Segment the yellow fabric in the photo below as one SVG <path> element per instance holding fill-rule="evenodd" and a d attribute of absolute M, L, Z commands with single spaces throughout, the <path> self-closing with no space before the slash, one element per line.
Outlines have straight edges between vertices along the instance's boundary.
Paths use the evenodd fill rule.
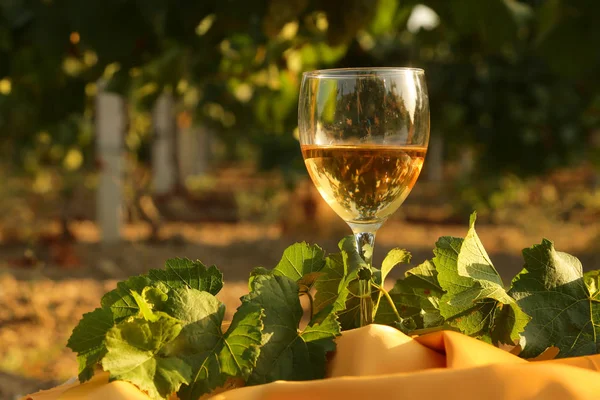
<path fill-rule="evenodd" d="M 286 400 L 365 399 L 390 398 L 398 399 L 491 400 L 585 400 L 600 399 L 600 355 L 547 361 L 527 362 L 507 352 L 461 334 L 448 331 L 433 333 L 413 339 L 392 328 L 378 325 L 372 325 L 358 329 L 344 332 L 337 340 L 337 352 L 328 365 L 328 378 L 320 381 L 296 382 L 280 381 L 265 385 L 235 389 L 215 395 L 212 400 Z M 107 374 L 103 373 L 83 385 L 67 385 L 27 396 L 23 400 L 68 400 L 75 399 L 98 400 L 125 400 L 148 399 L 132 385 L 124 382 L 108 382 Z"/>
<path fill-rule="evenodd" d="M 142 392 L 133 385 L 127 382 L 119 381 L 108 382 L 108 373 L 103 372 L 96 375 L 89 381 L 83 384 L 76 383 L 63 385 L 27 396 L 22 400 L 73 400 L 77 399 L 84 400 L 149 400 L 148 396 Z"/>

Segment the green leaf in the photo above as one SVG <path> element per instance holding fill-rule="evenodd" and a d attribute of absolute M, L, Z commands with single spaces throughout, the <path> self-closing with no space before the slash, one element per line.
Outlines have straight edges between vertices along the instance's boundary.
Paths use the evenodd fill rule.
<path fill-rule="evenodd" d="M 583 276 L 580 260 L 566 253 L 556 251 L 552 242 L 545 239 L 539 244 L 523 250 L 525 265 L 523 271 L 514 279 L 510 294 L 524 311 L 531 315 L 532 319 L 522 334 L 523 338 L 521 343 L 523 350 L 520 355 L 526 358 L 535 357 L 552 345 L 560 349 L 559 358 L 599 353 L 600 347 L 600 294 L 592 282 L 597 283 L 598 270 Z"/>
<path fill-rule="evenodd" d="M 110 380 L 124 380 L 132 383 L 147 393 L 152 399 L 167 398 L 183 384 L 189 382 L 191 378 L 191 368 L 181 357 L 165 355 L 164 348 L 178 336 L 182 329 L 182 322 L 162 314 L 157 321 L 150 321 L 137 317 L 121 322 L 109 330 L 106 336 L 106 346 L 108 350 L 102 361 L 103 370 L 110 371 Z"/>
<path fill-rule="evenodd" d="M 299 283 L 301 293 L 309 291 L 318 277 L 320 272 L 325 265 L 324 251 L 318 245 L 312 245 L 302 242 L 288 247 L 284 252 L 282 258 L 278 264 L 273 270 L 274 274 L 287 277 Z"/>
<path fill-rule="evenodd" d="M 551 30 L 552 31 L 559 22 L 561 17 L 563 14 L 561 0 L 547 0 L 541 5 L 537 14 L 537 33 L 535 37 L 535 43 L 541 43 Z"/>
<path fill-rule="evenodd" d="M 222 274 L 214 265 L 208 268 L 199 261 L 194 261 L 184 258 L 174 258 L 166 261 L 165 265 L 165 269 L 154 269 L 149 271 L 148 276 L 154 282 L 163 284 L 170 289 L 185 287 L 208 292 L 215 295 L 220 291 L 223 286 L 223 279 Z"/>
<path fill-rule="evenodd" d="M 81 384 L 89 380 L 94 376 L 96 367 L 100 362 L 106 353 L 106 348 L 104 347 L 95 351 L 91 351 L 77 356 L 78 370 L 78 378 Z"/>
<path fill-rule="evenodd" d="M 596 2 L 582 2 L 577 6 L 572 7 L 568 2 L 547 0 L 538 12 L 537 36 L 535 40 L 536 47 L 534 49 L 555 73 L 566 78 L 574 78 L 585 79 L 596 71 L 600 58 L 597 52 L 589 51 L 589 43 L 597 41 L 600 37 L 600 29 L 595 22 L 598 9 Z"/>
<path fill-rule="evenodd" d="M 382 263 L 381 272 L 381 280 L 383 285 L 387 276 L 392 269 L 399 264 L 404 263 L 410 263 L 411 259 L 411 253 L 403 249 L 395 248 L 390 251 L 386 256 Z"/>
<path fill-rule="evenodd" d="M 252 304 L 244 304 L 239 307 L 228 330 L 224 334 L 221 327 L 225 313 L 225 306 L 209 293 L 187 288 L 171 290 L 166 308 L 170 313 L 183 322 L 184 326 L 182 332 L 169 348 L 167 353 L 180 355 L 192 368 L 192 376 L 188 384 L 183 386 L 178 393 L 180 400 L 195 399 L 224 384 L 228 377 L 237 377 L 246 378 L 254 367 L 259 354 L 262 337 L 262 308 Z"/>
<path fill-rule="evenodd" d="M 249 278 L 248 286 L 249 290 L 251 289 L 253 280 L 258 276 L 263 275 L 270 275 L 274 272 L 263 267 L 255 267 L 251 272 Z"/>
<path fill-rule="evenodd" d="M 247 381 L 249 385 L 261 384 L 278 380 L 306 380 L 323 378 L 325 369 L 325 354 L 334 348 L 334 339 L 341 331 L 333 313 L 324 318 L 319 318 L 320 324 L 312 320 L 303 332 L 298 332 L 299 325 L 303 315 L 303 311 L 298 297 L 299 293 L 299 288 L 296 282 L 284 276 L 272 276 L 264 275 L 256 277 L 253 283 L 251 293 L 242 298 L 243 304 L 252 304 L 264 309 L 263 345 L 254 370 Z"/>
<path fill-rule="evenodd" d="M 346 270 L 344 264 L 343 258 L 341 253 L 335 253 L 327 256 L 325 267 L 321 270 L 322 274 L 315 282 L 316 292 L 313 303 L 313 314 L 317 313 L 329 306 L 332 305 L 335 311 L 343 310 L 345 307 L 346 298 L 349 293 L 345 284 Z"/>
<path fill-rule="evenodd" d="M 381 287 L 383 287 L 388 274 L 397 265 L 401 263 L 409 263 L 411 259 L 411 254 L 405 250 L 401 249 L 392 249 L 386 256 L 382 264 L 381 273 Z M 377 304 L 378 305 L 375 315 L 375 321 L 378 323 L 386 323 L 390 324 L 394 322 L 398 319 L 392 307 L 389 303 L 389 300 L 383 296 L 383 292 L 380 291 L 378 297 Z M 383 308 L 379 309 L 383 303 Z M 379 318 L 376 317 L 379 313 Z"/>
<path fill-rule="evenodd" d="M 341 251 L 346 270 L 348 273 L 361 268 L 362 267 L 368 267 L 367 263 L 364 260 L 359 253 L 356 247 L 355 240 L 353 236 L 347 236 L 341 240 L 338 245 Z"/>
<path fill-rule="evenodd" d="M 158 315 L 152 312 L 152 305 L 148 303 L 144 297 L 137 292 L 132 290 L 131 295 L 140 310 L 140 314 L 145 320 L 150 321 L 158 321 Z M 147 287 L 143 290 L 146 291 Z"/>
<path fill-rule="evenodd" d="M 498 286 L 503 287 L 503 283 L 500 276 L 494 267 L 477 234 L 474 227 L 477 215 L 473 213 L 470 218 L 470 228 L 462 244 L 457 262 L 458 274 L 462 276 L 466 276 L 478 281 L 482 281 L 494 283 Z"/>
<path fill-rule="evenodd" d="M 511 344 L 517 341 L 529 318 L 506 292 L 499 275 L 493 266 L 484 248 L 475 231 L 475 213 L 471 217 L 469 230 L 464 240 L 456 238 L 442 237 L 437 241 L 433 262 L 438 273 L 438 281 L 445 292 L 440 301 L 440 313 L 451 325 L 456 327 L 466 334 L 476 336 L 489 336 L 493 341 Z"/>
<path fill-rule="evenodd" d="M 394 23 L 395 17 L 397 13 L 398 7 L 398 0 L 380 0 L 377 2 L 375 14 L 369 26 L 371 32 L 375 35 L 380 35 L 385 33 L 394 28 Z"/>
<path fill-rule="evenodd" d="M 369 267 L 357 250 L 354 238 L 350 235 L 342 240 L 339 244 L 344 265 L 345 277 L 340 287 L 342 296 L 347 292 L 345 296 L 345 308 L 337 312 L 338 318 L 343 330 L 348 330 L 360 327 L 360 283 L 359 274 L 361 270 L 368 269 Z M 370 266 L 371 274 L 371 280 L 377 284 L 381 284 L 381 271 Z"/>
<path fill-rule="evenodd" d="M 472 279 L 458 275 L 458 256 L 463 242 L 463 238 L 447 237 L 440 237 L 436 243 L 433 251 L 435 256 L 433 262 L 438 273 L 438 281 L 441 287 L 446 291 L 453 293 L 457 293 L 463 290 L 468 289 L 472 286 Z"/>
<path fill-rule="evenodd" d="M 452 17 L 452 21 L 445 21 L 452 23 L 455 30 L 464 35 L 476 35 L 480 41 L 484 43 L 486 48 L 494 50 L 498 50 L 504 45 L 509 44 L 517 39 L 517 32 L 524 13 L 523 7 L 516 7 L 511 4 L 515 0 L 490 0 L 483 2 L 476 0 L 464 0 L 449 7 Z"/>
<path fill-rule="evenodd" d="M 145 287 L 142 292 L 142 297 L 146 304 L 153 310 L 162 310 L 163 307 L 168 298 L 166 287 L 165 288 L 155 287 Z"/>
<path fill-rule="evenodd" d="M 596 270 L 592 271 L 589 271 L 584 274 L 584 281 L 589 292 L 592 297 L 596 297 L 599 293 L 600 289 L 600 270 Z"/>
<path fill-rule="evenodd" d="M 118 322 L 128 317 L 139 314 L 139 307 L 131 293 L 133 291 L 140 293 L 142 292 L 144 288 L 151 285 L 151 280 L 145 276 L 134 276 L 122 282 L 117 283 L 117 288 L 107 293 L 102 297 L 101 302 L 102 307 L 106 309 L 110 309 L 116 322 Z"/>
<path fill-rule="evenodd" d="M 314 284 L 317 291 L 313 304 L 313 316 L 321 311 L 332 305 L 332 311 L 337 313 L 339 322 L 344 330 L 352 329 L 359 326 L 360 318 L 360 301 L 358 297 L 358 273 L 361 268 L 367 267 L 367 265 L 357 252 L 353 236 L 347 236 L 339 242 L 340 253 L 331 254 L 326 259 L 326 266 L 321 270 L 322 274 Z M 381 278 L 380 271 L 374 270 L 374 281 L 380 282 Z"/>
<path fill-rule="evenodd" d="M 439 302 L 444 292 L 437 279 L 437 272 L 432 261 L 426 261 L 420 265 L 407 271 L 404 279 L 398 280 L 389 293 L 400 316 L 404 319 L 412 319 L 415 323 L 417 328 L 425 328 L 443 325 L 444 319 L 439 312 Z M 386 299 L 382 298 L 378 309 L 375 316 L 375 322 L 378 323 L 391 325 L 398 321 L 396 316 Z"/>
<path fill-rule="evenodd" d="M 81 382 L 87 381 L 93 376 L 95 367 L 106 353 L 105 338 L 107 333 L 114 325 L 113 315 L 109 310 L 98 308 L 91 312 L 84 314 L 82 318 L 74 329 L 68 341 L 67 346 L 76 353 L 79 366 L 79 378 Z"/>
<path fill-rule="evenodd" d="M 300 335 L 302 339 L 306 344 L 309 354 L 310 363 L 313 369 L 313 376 L 317 379 L 324 378 L 326 373 L 326 359 L 327 353 L 335 351 L 336 347 L 335 343 L 332 339 L 332 335 L 337 336 L 341 333 L 341 329 L 335 313 L 329 312 L 321 322 L 320 315 L 316 316 Z"/>

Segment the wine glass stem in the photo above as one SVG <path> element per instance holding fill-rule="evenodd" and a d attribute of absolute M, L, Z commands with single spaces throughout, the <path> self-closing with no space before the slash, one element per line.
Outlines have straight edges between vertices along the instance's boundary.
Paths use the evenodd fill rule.
<path fill-rule="evenodd" d="M 360 326 L 364 326 L 373 323 L 373 304 L 371 292 L 371 284 L 370 280 L 359 280 L 360 315 Z M 359 254 L 367 264 L 368 268 L 372 270 L 372 259 L 375 237 L 375 232 L 356 232 L 355 230 L 354 235 L 356 247 Z"/>

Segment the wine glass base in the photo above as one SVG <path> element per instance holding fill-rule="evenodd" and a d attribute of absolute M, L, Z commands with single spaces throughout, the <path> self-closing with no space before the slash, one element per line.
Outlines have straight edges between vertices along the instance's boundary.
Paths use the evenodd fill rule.
<path fill-rule="evenodd" d="M 383 225 L 384 221 L 366 223 L 350 222 L 346 221 L 348 225 L 351 229 L 354 234 L 365 233 L 370 233 L 375 234 L 379 228 Z"/>

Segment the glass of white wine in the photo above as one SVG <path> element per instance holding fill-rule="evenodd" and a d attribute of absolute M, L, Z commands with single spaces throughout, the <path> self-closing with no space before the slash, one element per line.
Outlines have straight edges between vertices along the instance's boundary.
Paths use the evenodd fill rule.
<path fill-rule="evenodd" d="M 428 145 L 430 125 L 428 97 L 424 71 L 416 68 L 354 68 L 321 70 L 304 73 L 300 92 L 299 107 L 299 129 L 302 154 L 311 179 L 326 202 L 350 227 L 354 235 L 358 251 L 370 268 L 376 232 L 404 201 L 417 181 L 423 165 Z M 369 281 L 360 281 L 359 293 L 360 301 L 360 326 L 373 323 L 373 306 L 371 288 Z"/>

